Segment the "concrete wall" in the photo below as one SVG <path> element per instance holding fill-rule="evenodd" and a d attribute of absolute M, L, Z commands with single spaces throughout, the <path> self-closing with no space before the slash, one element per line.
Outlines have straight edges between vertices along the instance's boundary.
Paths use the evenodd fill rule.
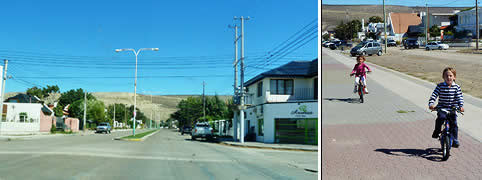
<path fill-rule="evenodd" d="M 79 130 L 79 119 L 70 117 L 68 117 L 64 119 L 64 121 L 65 125 L 69 128 L 68 129 L 72 130 L 72 132 L 78 132 Z"/>
<path fill-rule="evenodd" d="M 54 120 L 56 119 L 55 116 L 51 115 L 47 115 L 42 112 L 40 112 L 40 132 L 49 132 L 53 123 L 54 125 L 56 121 Z"/>

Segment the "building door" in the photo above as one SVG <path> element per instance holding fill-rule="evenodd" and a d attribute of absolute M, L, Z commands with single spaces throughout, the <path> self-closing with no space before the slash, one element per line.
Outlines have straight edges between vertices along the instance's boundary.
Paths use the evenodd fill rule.
<path fill-rule="evenodd" d="M 283 143 L 304 144 L 308 144 L 317 145 L 318 139 L 318 127 L 317 123 L 318 119 L 316 118 L 275 118 L 275 143 Z"/>

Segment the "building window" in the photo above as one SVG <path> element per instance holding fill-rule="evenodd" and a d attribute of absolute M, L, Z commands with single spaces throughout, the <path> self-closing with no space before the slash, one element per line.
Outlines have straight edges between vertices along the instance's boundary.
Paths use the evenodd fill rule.
<path fill-rule="evenodd" d="M 257 88 L 257 95 L 258 97 L 262 96 L 262 94 L 263 82 L 259 82 L 261 83 L 258 83 Z"/>
<path fill-rule="evenodd" d="M 21 123 L 25 122 L 28 123 L 28 117 L 26 112 L 22 112 L 19 114 L 20 120 Z"/>
<path fill-rule="evenodd" d="M 258 119 L 258 136 L 264 136 L 264 119 Z"/>
<path fill-rule="evenodd" d="M 280 80 L 272 79 L 274 80 L 270 80 L 270 90 L 271 94 L 286 95 L 293 95 L 293 80 L 291 79 Z"/>

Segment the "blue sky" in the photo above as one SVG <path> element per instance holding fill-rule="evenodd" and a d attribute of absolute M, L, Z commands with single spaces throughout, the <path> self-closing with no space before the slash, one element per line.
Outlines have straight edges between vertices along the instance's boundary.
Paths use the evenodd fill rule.
<path fill-rule="evenodd" d="M 475 6 L 475 1 L 471 0 L 449 0 L 445 1 L 435 0 L 385 0 L 385 5 L 394 5 L 415 6 L 425 6 L 427 3 L 429 6 L 438 7 L 466 7 Z M 383 4 L 383 0 L 366 0 L 362 1 L 358 0 L 346 0 L 342 1 L 336 0 L 322 0 L 322 4 L 344 5 L 377 5 L 375 4 L 381 5 Z M 479 7 L 480 5 L 480 0 L 479 2 Z"/>
<path fill-rule="evenodd" d="M 22 92 L 33 86 L 59 85 L 62 92 L 72 89 L 83 88 L 90 92 L 134 92 L 135 55 L 131 52 L 114 52 L 118 48 L 145 48 L 158 47 L 159 51 L 142 51 L 138 57 L 138 93 L 157 91 L 160 95 L 174 94 L 202 94 L 202 81 L 206 81 L 206 94 L 232 94 L 234 47 L 234 30 L 227 27 L 240 22 L 233 20 L 234 16 L 250 16 L 251 19 L 245 22 L 245 46 L 246 80 L 270 68 L 276 67 L 293 60 L 312 60 L 318 56 L 317 37 L 318 1 L 286 1 L 264 0 L 238 1 L 221 0 L 203 1 L 87 1 L 3 1 L 0 5 L 0 15 L 2 19 L 0 31 L 0 59 L 9 59 L 8 74 L 14 78 L 7 80 L 5 92 Z M 273 54 L 277 55 L 275 59 L 266 59 Z"/>

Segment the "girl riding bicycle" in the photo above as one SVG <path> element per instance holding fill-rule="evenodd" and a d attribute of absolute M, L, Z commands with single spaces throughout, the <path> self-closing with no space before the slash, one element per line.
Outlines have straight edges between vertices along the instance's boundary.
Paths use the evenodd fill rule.
<path fill-rule="evenodd" d="M 365 88 L 364 90 L 367 95 L 368 93 L 366 82 L 366 72 L 365 68 L 369 71 L 367 72 L 371 72 L 371 69 L 364 63 L 366 59 L 365 58 L 364 56 L 357 56 L 357 61 L 358 63 L 354 66 L 353 70 L 350 75 L 351 76 L 355 75 L 355 86 L 353 92 L 356 93 L 358 88 L 357 86 L 361 78 L 363 84 Z"/>
<path fill-rule="evenodd" d="M 456 76 L 456 72 L 455 68 L 448 67 L 443 70 L 443 76 L 444 82 L 438 84 L 432 94 L 429 100 L 429 109 L 434 110 L 437 108 L 445 109 L 448 110 L 454 106 L 459 108 L 461 112 L 465 112 L 463 106 L 464 102 L 462 93 L 461 89 L 459 85 L 455 83 Z M 437 118 L 435 124 L 435 130 L 433 131 L 432 138 L 438 138 L 441 131 L 441 127 L 444 119 L 449 118 L 453 119 L 453 123 L 451 124 L 451 128 L 454 134 L 454 147 L 458 147 L 460 145 L 458 139 L 458 135 L 457 116 L 453 115 L 452 117 L 448 117 L 447 112 L 439 111 L 437 114 Z M 437 97 L 439 98 L 437 106 L 434 105 L 435 101 Z"/>

